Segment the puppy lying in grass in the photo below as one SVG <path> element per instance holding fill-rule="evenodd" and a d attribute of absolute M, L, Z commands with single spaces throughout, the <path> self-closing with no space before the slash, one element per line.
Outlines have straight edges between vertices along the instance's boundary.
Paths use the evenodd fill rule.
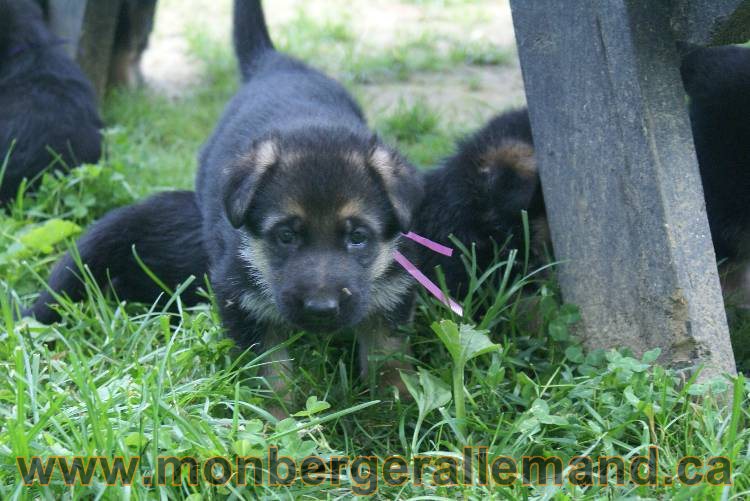
<path fill-rule="evenodd" d="M 455 153 L 425 175 L 426 196 L 418 212 L 415 231 L 435 241 L 450 244 L 450 234 L 468 248 L 475 245 L 476 263 L 480 272 L 488 268 L 495 260 L 498 247 L 524 249 L 524 229 L 521 211 L 527 211 L 532 238 L 531 245 L 532 269 L 542 265 L 547 237 L 545 212 L 539 177 L 537 172 L 529 119 L 525 108 L 496 116 L 483 127 L 460 142 Z M 439 265 L 444 275 L 446 284 L 454 297 L 463 298 L 467 291 L 467 270 L 460 256 L 448 257 L 420 248 L 419 262 L 425 272 L 434 272 L 434 268 Z"/>
<path fill-rule="evenodd" d="M 66 56 L 62 48 L 64 41 L 56 39 L 45 25 L 41 9 L 32 0 L 0 0 L 0 111 L 0 168 L 7 162 L 0 178 L 0 204 L 4 204 L 15 197 L 24 178 L 29 180 L 29 189 L 41 172 L 48 167 L 63 169 L 86 163 L 97 163 L 101 154 L 101 121 L 97 112 L 95 95 L 92 87 L 78 66 Z"/>

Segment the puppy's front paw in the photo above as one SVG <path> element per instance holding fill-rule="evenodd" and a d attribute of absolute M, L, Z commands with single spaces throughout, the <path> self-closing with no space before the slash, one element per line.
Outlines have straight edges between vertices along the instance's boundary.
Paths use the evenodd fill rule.
<path fill-rule="evenodd" d="M 396 388 L 398 398 L 402 400 L 413 400 L 412 395 L 408 390 L 401 376 L 401 372 L 414 373 L 415 370 L 412 364 L 405 362 L 397 362 L 399 363 L 386 364 L 379 373 L 378 382 L 381 391 Z"/>

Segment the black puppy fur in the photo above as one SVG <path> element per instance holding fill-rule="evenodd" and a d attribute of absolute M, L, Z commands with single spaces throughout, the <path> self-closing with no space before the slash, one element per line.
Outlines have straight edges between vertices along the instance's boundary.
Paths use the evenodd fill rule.
<path fill-rule="evenodd" d="M 15 196 L 23 178 L 32 179 L 47 167 L 62 168 L 71 167 L 84 163 L 97 163 L 101 154 L 101 122 L 97 112 L 94 91 L 78 66 L 63 53 L 61 41 L 56 39 L 45 26 L 41 10 L 32 0 L 0 0 L 0 165 L 10 151 L 10 158 L 0 188 L 0 203 L 5 203 Z"/>
<path fill-rule="evenodd" d="M 197 289 L 206 273 L 207 258 L 202 244 L 201 217 L 194 191 L 174 191 L 157 194 L 137 204 L 113 210 L 95 223 L 77 243 L 77 250 L 82 262 L 86 264 L 97 284 L 104 289 L 110 284 L 119 300 L 152 303 L 165 293 L 141 268 L 133 253 L 133 247 L 141 260 L 168 287 L 173 288 L 187 280 L 191 275 L 197 278 L 181 295 L 183 304 L 192 305 L 200 300 Z M 49 289 L 58 293 L 63 293 L 73 300 L 82 300 L 86 291 L 73 256 L 68 252 L 54 267 L 48 282 Z M 59 319 L 58 313 L 49 306 L 56 302 L 48 290 L 44 290 L 27 313 L 43 323 L 51 323 Z"/>
<path fill-rule="evenodd" d="M 546 223 L 540 184 L 533 155 L 533 144 L 528 114 L 525 108 L 496 116 L 478 131 L 461 142 L 456 153 L 426 175 L 426 197 L 418 212 L 415 230 L 433 240 L 449 244 L 451 234 L 467 247 L 475 244 L 477 263 L 480 270 L 488 268 L 494 260 L 496 247 L 507 244 L 508 248 L 523 249 L 523 223 L 521 211 L 527 210 L 531 228 L 535 235 L 545 233 Z M 440 265 L 451 293 L 459 297 L 466 292 L 467 272 L 459 256 L 446 257 L 422 248 L 419 261 L 424 270 L 432 272 L 436 266 Z M 538 246 L 534 249 L 540 258 L 542 248 Z"/>
<path fill-rule="evenodd" d="M 690 98 L 690 115 L 715 249 L 719 259 L 728 258 L 732 259 L 745 258 L 750 250 L 750 211 L 747 206 L 750 186 L 750 48 L 728 47 L 697 49 L 683 59 L 681 70 L 685 88 Z"/>
<path fill-rule="evenodd" d="M 745 306 L 750 306 L 750 284 L 748 280 L 748 262 L 750 258 L 750 210 L 747 205 L 750 194 L 750 48 L 727 46 L 694 50 L 683 59 L 681 70 L 683 81 L 690 100 L 690 117 L 706 202 L 706 208 L 717 258 L 722 261 L 722 284 L 725 294 Z"/>
<path fill-rule="evenodd" d="M 121 5 L 117 23 L 112 51 L 108 83 L 109 86 L 124 86 L 132 88 L 143 84 L 144 79 L 140 65 L 142 56 L 148 45 L 150 35 L 153 29 L 157 0 L 125 0 Z"/>

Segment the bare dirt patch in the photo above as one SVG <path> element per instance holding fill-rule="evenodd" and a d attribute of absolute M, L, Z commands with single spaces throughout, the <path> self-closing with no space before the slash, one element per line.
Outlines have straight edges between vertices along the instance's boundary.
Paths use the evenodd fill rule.
<path fill-rule="evenodd" d="M 320 21 L 345 19 L 357 37 L 371 45 L 384 48 L 395 45 L 405 37 L 428 33 L 438 37 L 490 43 L 513 54 L 510 64 L 486 67 L 461 65 L 451 71 L 435 73 L 415 73 L 406 81 L 364 85 L 361 89 L 366 107 L 375 112 L 389 109 L 402 101 L 410 103 L 422 99 L 448 119 L 472 124 L 480 122 L 495 112 L 524 104 L 523 82 L 515 53 L 515 42 L 509 5 L 507 1 L 470 3 L 460 9 L 445 9 L 436 4 L 421 4 L 388 0 L 342 2 L 338 0 L 274 0 L 265 2 L 271 30 L 291 21 L 303 9 L 307 16 Z M 201 80 L 204 72 L 201 63 L 191 56 L 186 34 L 197 28 L 223 43 L 230 44 L 231 1 L 191 0 L 161 0 L 150 47 L 144 56 L 143 69 L 148 85 L 160 92 L 172 97 L 180 96 Z"/>
<path fill-rule="evenodd" d="M 484 67 L 461 66 L 453 73 L 418 73 L 406 82 L 367 85 L 362 90 L 367 108 L 373 112 L 378 113 L 392 109 L 402 102 L 409 104 L 419 101 L 427 103 L 431 109 L 438 111 L 443 118 L 458 124 L 477 124 L 483 122 L 495 113 L 524 105 L 525 101 L 524 89 L 520 69 L 515 61 L 512 65 Z"/>

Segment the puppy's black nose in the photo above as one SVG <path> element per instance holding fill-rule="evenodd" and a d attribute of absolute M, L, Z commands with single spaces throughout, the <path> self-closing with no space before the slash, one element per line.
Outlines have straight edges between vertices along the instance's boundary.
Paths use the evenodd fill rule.
<path fill-rule="evenodd" d="M 339 309 L 339 303 L 338 299 L 331 297 L 317 297 L 315 298 L 310 298 L 305 300 L 304 305 L 304 311 L 307 316 L 319 319 L 329 319 L 337 316 Z"/>

